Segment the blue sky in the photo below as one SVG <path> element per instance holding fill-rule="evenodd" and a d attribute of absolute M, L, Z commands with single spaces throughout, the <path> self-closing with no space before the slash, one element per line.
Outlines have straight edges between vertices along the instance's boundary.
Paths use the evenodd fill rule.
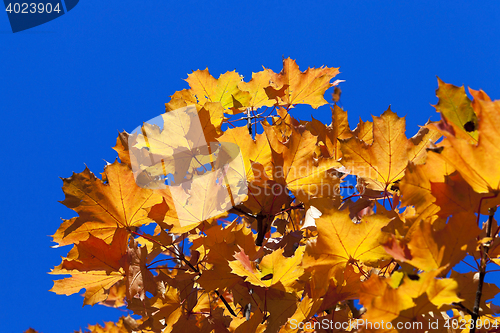
<path fill-rule="evenodd" d="M 46 274 L 70 248 L 52 249 L 51 237 L 63 219 L 73 217 L 73 212 L 57 202 L 64 199 L 60 177 L 69 177 L 74 172 L 82 172 L 86 164 L 96 174 L 101 172 L 106 160 L 113 161 L 117 154 L 112 150 L 119 130 L 132 130 L 141 123 L 164 112 L 164 104 L 174 92 L 189 87 L 184 80 L 192 70 L 209 68 L 214 77 L 235 69 L 248 79 L 264 66 L 277 72 L 281 70 L 282 56 L 296 59 L 301 69 L 321 66 L 340 67 L 342 83 L 342 105 L 348 112 L 352 129 L 360 118 L 371 121 L 371 114 L 380 115 L 390 104 L 393 111 L 407 119 L 407 135 L 412 136 L 428 119 L 439 120 L 432 105 L 436 103 L 437 75 L 446 82 L 484 90 L 493 98 L 500 99 L 500 1 L 442 1 L 275 1 L 232 2 L 214 1 L 105 1 L 83 0 L 70 12 L 45 24 L 26 31 L 12 34 L 6 13 L 0 15 L 0 107 L 4 137 L 1 145 L 3 185 L 1 196 L 3 235 L 0 316 L 3 332 L 22 332 L 30 326 L 44 332 L 71 332 L 87 325 L 117 319 L 123 312 L 98 306 L 82 308 L 82 298 L 77 295 L 65 297 L 50 292 L 53 276 Z M 309 109 L 293 115 L 309 121 L 311 115 L 329 124 L 331 120 L 328 106 L 316 110 Z"/>

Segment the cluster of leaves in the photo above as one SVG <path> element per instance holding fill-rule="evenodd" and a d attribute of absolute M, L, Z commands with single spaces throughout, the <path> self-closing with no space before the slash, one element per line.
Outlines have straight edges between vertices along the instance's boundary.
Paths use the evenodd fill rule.
<path fill-rule="evenodd" d="M 246 83 L 237 72 L 227 72 L 216 79 L 205 69 L 188 74 L 189 89 L 176 92 L 166 106 L 166 113 L 192 104 L 196 107 L 207 142 L 230 142 L 240 146 L 249 191 L 243 201 L 229 211 L 207 219 L 206 207 L 218 208 L 218 193 L 226 187 L 221 181 L 197 190 L 188 209 L 194 220 L 180 224 L 175 211 L 175 198 L 168 189 L 157 190 L 139 187 L 132 171 L 128 132 L 120 133 L 115 147 L 119 160 L 107 165 L 100 180 L 87 169 L 63 180 L 64 204 L 79 215 L 64 221 L 52 238 L 59 246 L 73 245 L 67 256 L 50 274 L 72 275 L 54 283 L 53 293 L 70 295 L 85 289 L 84 304 L 126 307 L 132 315 L 102 326 L 88 327 L 93 332 L 237 332 L 343 331 L 335 323 L 352 323 L 356 320 L 396 323 L 440 321 L 439 331 L 462 331 L 443 327 L 452 310 L 454 319 L 477 319 L 495 321 L 496 306 L 487 302 L 500 291 L 496 285 L 483 282 L 487 264 L 500 264 L 500 241 L 493 213 L 499 203 L 500 179 L 500 101 L 493 101 L 482 91 L 470 90 L 473 101 L 468 98 L 464 89 L 439 81 L 437 110 L 441 115 L 441 121 L 427 124 L 412 138 L 405 137 L 405 121 L 389 109 L 371 122 L 360 122 L 354 130 L 350 130 L 346 112 L 336 104 L 331 108 L 332 124 L 326 125 L 317 120 L 299 121 L 292 117 L 294 107 L 301 103 L 316 108 L 326 104 L 325 91 L 341 81 L 330 82 L 339 73 L 337 68 L 311 68 L 301 72 L 294 60 L 284 59 L 282 72 L 277 73 L 265 68 Z M 452 269 L 469 254 L 478 263 L 470 273 L 460 274 Z M 171 145 L 170 138 L 158 131 L 157 144 Z M 344 329 L 348 331 L 375 331 L 366 325 Z M 490 216 L 484 226 L 479 224 L 481 213 Z M 316 325 L 327 319 L 330 328 Z M 364 308 L 353 306 L 356 299 Z"/>

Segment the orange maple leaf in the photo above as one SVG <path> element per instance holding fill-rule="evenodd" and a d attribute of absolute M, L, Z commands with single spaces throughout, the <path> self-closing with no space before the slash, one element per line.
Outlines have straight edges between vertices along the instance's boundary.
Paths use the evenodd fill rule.
<path fill-rule="evenodd" d="M 327 290 L 331 279 L 337 282 L 343 278 L 335 275 L 343 272 L 347 265 L 360 267 L 364 265 L 377 266 L 379 261 L 391 259 L 380 244 L 384 237 L 381 228 L 388 224 L 391 219 L 381 214 L 364 216 L 360 223 L 354 223 L 350 217 L 348 210 L 340 211 L 336 209 L 325 209 L 316 221 L 318 239 L 308 241 L 303 262 L 304 268 L 311 268 L 313 272 L 314 289 Z"/>
<path fill-rule="evenodd" d="M 408 231 L 407 236 L 409 239 L 407 246 L 411 254 L 408 259 L 397 258 L 425 271 L 429 271 L 441 268 L 448 270 L 463 259 L 466 255 L 467 248 L 474 248 L 476 241 L 476 237 L 479 235 L 480 231 L 476 224 L 476 219 L 474 214 L 470 212 L 463 212 L 452 216 L 449 222 L 440 230 L 433 230 L 433 226 L 430 219 L 422 220 L 415 222 Z"/>
<path fill-rule="evenodd" d="M 441 271 L 437 270 L 432 272 L 422 273 L 417 276 L 410 278 L 401 272 L 394 273 L 390 279 L 380 277 L 376 275 L 372 275 L 368 280 L 362 283 L 360 290 L 360 301 L 367 310 L 363 318 L 371 322 L 392 321 L 396 322 L 423 321 L 422 315 L 429 315 L 430 312 L 435 312 L 444 311 L 450 308 L 449 304 L 463 300 L 457 295 L 458 289 L 458 283 L 452 279 L 436 279 Z"/>
<path fill-rule="evenodd" d="M 450 277 L 458 283 L 458 296 L 464 300 L 460 303 L 467 309 L 473 309 L 476 297 L 479 280 L 476 272 L 460 273 L 452 270 Z M 495 311 L 491 309 L 486 305 L 486 301 L 491 300 L 500 292 L 500 288 L 496 284 L 483 282 L 482 290 L 481 305 L 480 303 L 481 314 L 495 314 Z"/>
<path fill-rule="evenodd" d="M 149 208 L 162 202 L 162 196 L 148 189 L 140 188 L 136 183 L 132 171 L 127 165 L 116 161 L 112 164 L 107 165 L 103 174 L 103 181 L 97 178 L 86 168 L 82 173 L 74 174 L 69 178 L 63 179 L 63 188 L 66 198 L 62 203 L 77 212 L 79 216 L 64 223 L 53 236 L 54 241 L 61 246 L 85 240 L 91 234 L 110 243 L 115 233 L 118 228 L 128 229 L 148 224 L 154 221 L 147 217 Z"/>
<path fill-rule="evenodd" d="M 232 286 L 242 279 L 231 273 L 231 269 L 228 262 L 234 260 L 234 256 L 242 247 L 246 254 L 254 260 L 257 255 L 257 248 L 255 244 L 255 237 L 250 228 L 246 227 L 242 224 L 238 224 L 234 222 L 223 229 L 220 225 L 216 225 L 204 231 L 208 237 L 199 237 L 193 241 L 192 250 L 196 250 L 202 254 L 200 261 L 203 262 L 205 268 L 202 272 L 201 276 L 197 281 L 202 287 L 211 290 Z"/>
<path fill-rule="evenodd" d="M 477 93 L 478 98 L 474 99 L 472 106 L 479 119 L 478 133 L 478 144 L 472 144 L 468 141 L 457 136 L 449 135 L 443 141 L 441 145 L 445 147 L 441 155 L 460 172 L 462 176 L 472 187 L 477 193 L 492 193 L 496 195 L 500 192 L 500 165 L 500 132 L 498 125 L 500 122 L 500 100 L 492 101 L 484 94 Z"/>
<path fill-rule="evenodd" d="M 90 235 L 87 240 L 79 242 L 68 254 L 61 264 L 53 269 L 50 274 L 68 274 L 72 275 L 71 277 L 54 281 L 54 287 L 50 290 L 58 294 L 70 295 L 79 292 L 82 288 L 86 288 L 84 303 L 92 305 L 102 301 L 106 300 L 110 288 L 115 284 L 125 278 L 125 273 L 123 269 L 125 262 L 124 256 L 127 254 L 127 245 L 128 234 L 126 230 L 122 229 L 118 229 L 115 234 L 112 243 L 108 244 L 103 240 Z"/>
<path fill-rule="evenodd" d="M 298 126 L 297 122 L 288 114 L 284 114 L 282 119 L 286 126 L 287 131 L 289 134 L 287 139 L 279 135 L 274 128 L 268 125 L 264 125 L 264 129 L 273 153 L 273 180 L 285 186 L 300 200 L 306 203 L 311 199 L 315 197 L 338 197 L 336 190 L 340 182 L 332 171 L 333 168 L 340 165 L 334 158 L 325 158 L 315 159 L 314 152 L 317 146 L 318 137 L 302 127 Z"/>
<path fill-rule="evenodd" d="M 240 148 L 241 153 L 245 167 L 246 177 L 248 181 L 252 181 L 254 177 L 254 173 L 252 171 L 252 162 L 256 162 L 263 165 L 266 174 L 271 175 L 272 173 L 272 167 L 271 150 L 267 138 L 265 134 L 257 134 L 253 140 L 246 127 L 228 128 L 219 139 L 220 142 L 225 142 L 237 144 Z"/>
<path fill-rule="evenodd" d="M 318 136 L 318 144 L 323 157 L 328 158 L 332 158 L 337 161 L 343 156 L 340 147 L 340 143 L 338 139 L 346 139 L 353 136 L 352 132 L 350 130 L 347 118 L 347 111 L 342 110 L 341 108 L 336 105 L 332 109 L 332 123 L 328 126 L 313 118 L 310 122 L 307 123 L 306 128 L 314 135 Z"/>
<path fill-rule="evenodd" d="M 416 165 L 410 162 L 399 185 L 402 197 L 402 203 L 404 206 L 413 205 L 418 213 L 429 217 L 439 211 L 440 207 L 435 203 L 436 199 L 435 195 L 432 191 L 432 184 L 445 183 L 445 176 L 453 172 L 454 168 L 437 154 L 432 152 L 427 155 L 426 163 L 421 165 Z"/>

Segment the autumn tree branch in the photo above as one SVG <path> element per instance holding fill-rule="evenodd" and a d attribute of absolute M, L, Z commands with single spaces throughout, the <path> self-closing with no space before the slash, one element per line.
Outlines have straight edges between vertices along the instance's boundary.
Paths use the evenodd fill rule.
<path fill-rule="evenodd" d="M 472 328 L 470 329 L 470 333 L 474 333 L 476 329 L 476 323 L 479 316 L 480 303 L 482 295 L 482 289 L 486 272 L 486 267 L 488 255 L 489 247 L 491 242 L 487 241 L 483 246 L 483 253 L 481 259 L 479 270 L 479 280 L 477 288 L 475 301 L 472 316 L 471 314 Z M 489 217 L 486 226 L 486 238 L 490 238 L 493 221 L 493 217 L 496 211 L 496 207 L 494 207 L 489 209 Z"/>
<path fill-rule="evenodd" d="M 182 252 L 177 253 L 177 252 L 162 244 L 150 237 L 141 233 L 139 233 L 132 231 L 132 233 L 136 235 L 144 238 L 159 245 L 175 255 L 181 260 L 192 270 L 200 276 L 201 276 L 201 272 L 195 267 L 187 260 Z M 236 315 L 234 311 L 222 294 L 220 294 L 218 290 L 215 290 L 215 292 L 220 299 L 226 307 L 229 312 L 235 317 L 236 317 Z"/>

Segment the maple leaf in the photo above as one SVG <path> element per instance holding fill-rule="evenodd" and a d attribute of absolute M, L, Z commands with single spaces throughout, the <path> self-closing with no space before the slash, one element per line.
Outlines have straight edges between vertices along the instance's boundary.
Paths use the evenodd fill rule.
<path fill-rule="evenodd" d="M 108 244 L 103 240 L 90 235 L 87 240 L 79 242 L 68 254 L 61 264 L 53 269 L 49 274 L 71 274 L 71 277 L 60 280 L 54 281 L 54 287 L 50 290 L 58 294 L 70 295 L 79 292 L 82 288 L 86 288 L 84 303 L 92 305 L 102 301 L 106 300 L 110 288 L 115 284 L 125 278 L 125 273 L 122 267 L 124 264 L 123 258 L 126 254 L 126 245 L 128 237 L 127 231 L 120 229 L 115 233 L 112 243 Z"/>
<path fill-rule="evenodd" d="M 358 298 L 361 282 L 364 278 L 363 274 L 356 268 L 351 265 L 347 265 L 342 275 L 337 275 L 340 279 L 335 282 L 331 279 L 328 289 L 324 295 L 322 295 L 322 300 L 321 305 L 318 311 L 331 310 L 335 310 L 338 303 L 347 300 Z"/>
<path fill-rule="evenodd" d="M 295 315 L 298 307 L 300 304 L 300 298 L 293 294 L 273 288 L 267 289 L 260 287 L 254 287 L 251 301 L 252 307 L 265 313 L 266 323 L 264 332 L 270 333 L 275 332 L 279 332 L 281 328 L 286 330 L 285 327 L 289 324 L 288 319 Z"/>
<path fill-rule="evenodd" d="M 333 159 L 321 159 L 317 161 L 314 160 L 314 152 L 318 138 L 309 131 L 294 125 L 294 120 L 288 114 L 290 135 L 287 141 L 283 141 L 270 126 L 264 125 L 265 132 L 272 150 L 274 163 L 273 168 L 273 179 L 278 182 L 284 185 L 301 201 L 307 203 L 311 198 L 318 197 L 338 197 L 336 190 L 339 184 L 339 180 L 332 171 L 333 166 L 338 166 L 338 162 Z"/>
<path fill-rule="evenodd" d="M 120 162 L 125 164 L 129 166 L 129 168 L 132 168 L 131 164 L 129 148 L 128 144 L 129 140 L 129 135 L 128 133 L 124 131 L 125 132 L 119 132 L 119 136 L 118 134 L 116 145 L 112 148 L 118 153 L 118 155 Z"/>
<path fill-rule="evenodd" d="M 360 292 L 360 301 L 367 310 L 363 318 L 371 322 L 391 321 L 398 322 L 416 321 L 418 317 L 422 321 L 422 315 L 427 315 L 431 312 L 438 312 L 449 308 L 448 304 L 455 302 L 459 302 L 463 299 L 457 296 L 458 288 L 458 283 L 452 279 L 437 279 L 436 276 L 440 274 L 439 270 L 431 272 L 419 274 L 417 279 L 411 279 L 401 273 L 395 274 L 389 279 L 373 275 L 361 285 Z"/>
<path fill-rule="evenodd" d="M 409 161 L 417 164 L 424 163 L 426 154 L 425 148 L 429 146 L 429 141 L 434 141 L 438 139 L 440 135 L 437 131 L 430 130 L 426 128 L 422 128 L 416 136 L 407 141 L 405 134 L 405 118 L 399 118 L 390 108 L 383 113 L 381 117 L 373 117 L 373 142 L 370 146 L 358 138 L 354 137 L 341 141 L 341 148 L 343 157 L 341 162 L 349 173 L 362 177 L 367 177 L 379 183 L 379 185 L 372 189 L 383 190 L 387 189 L 388 185 L 402 178 Z"/>
<path fill-rule="evenodd" d="M 266 325 L 262 324 L 264 316 L 261 311 L 251 312 L 251 316 L 248 320 L 244 317 L 240 318 L 235 318 L 232 320 L 230 328 L 235 328 L 234 331 L 236 333 L 245 333 L 249 332 L 262 333 L 265 329 Z"/>
<path fill-rule="evenodd" d="M 461 305 L 468 309 L 473 309 L 476 297 L 478 283 L 479 283 L 477 274 L 474 272 L 463 273 L 459 273 L 453 270 L 450 277 L 456 281 L 458 285 L 458 290 L 457 295 L 462 298 Z M 487 283 L 483 282 L 482 291 L 481 303 L 480 307 L 482 315 L 487 314 L 494 314 L 495 312 L 486 305 L 486 301 L 492 299 L 500 292 L 500 288 L 496 285 L 492 283 Z"/>
<path fill-rule="evenodd" d="M 92 235 L 91 234 L 87 240 L 77 244 L 71 249 L 66 258 L 59 267 L 60 269 L 67 270 L 77 270 L 81 271 L 98 270 L 102 270 L 108 272 L 108 273 L 119 270 L 122 265 L 121 261 L 126 250 L 126 244 L 128 236 L 127 230 L 120 229 L 116 232 L 111 244 L 107 244 L 104 240 L 97 238 Z"/>
<path fill-rule="evenodd" d="M 271 70 L 265 69 L 264 70 L 256 73 L 252 73 L 252 79 L 248 83 L 243 81 L 239 82 L 238 86 L 240 90 L 248 92 L 250 96 L 250 101 L 249 99 L 248 106 L 254 110 L 264 106 L 272 106 L 276 101 L 272 99 L 269 99 L 265 89 L 271 85 L 273 76 L 274 73 Z"/>
<path fill-rule="evenodd" d="M 298 324 L 301 323 L 310 318 L 319 310 L 320 301 L 313 299 L 306 295 L 299 303 L 295 312 L 288 320 L 288 323 L 281 328 L 279 332 L 281 333 L 296 332 L 298 331 Z M 297 329 L 293 329 L 289 323 L 296 323 Z"/>
<path fill-rule="evenodd" d="M 195 169 L 202 167 L 211 161 L 210 156 L 211 152 L 204 135 L 198 114 L 194 106 L 189 106 L 162 115 L 163 129 L 155 123 L 157 122 L 156 118 L 149 123 L 144 123 L 139 134 L 129 138 L 131 153 L 135 156 L 141 156 L 141 152 L 136 150 L 147 150 L 149 154 L 145 154 L 137 162 L 137 167 L 140 171 L 146 170 L 153 176 L 164 176 L 173 175 L 174 183 L 178 184 L 185 180 L 186 176 L 193 173 Z"/>
<path fill-rule="evenodd" d="M 228 262 L 232 272 L 237 275 L 245 277 L 245 281 L 257 286 L 266 287 L 271 287 L 289 292 L 295 290 L 294 286 L 297 280 L 303 273 L 303 268 L 299 266 L 305 249 L 304 247 L 299 247 L 295 252 L 294 257 L 285 258 L 283 255 L 284 249 L 279 249 L 268 255 L 264 256 L 259 264 L 259 269 L 256 269 L 255 264 L 250 261 L 248 255 L 242 250 L 234 255 L 235 261 Z"/>
<path fill-rule="evenodd" d="M 172 326 L 182 317 L 184 312 L 183 303 L 180 297 L 178 288 L 166 285 L 164 289 L 154 297 L 151 300 L 151 305 L 145 309 L 143 302 L 129 304 L 128 308 L 131 309 L 135 312 L 143 315 L 144 324 L 138 328 L 142 329 L 147 328 L 155 332 L 164 330 L 166 326 L 170 327 L 169 332 Z M 136 311 L 135 310 L 136 305 L 140 310 Z M 148 299 L 146 299 L 147 304 Z"/>
<path fill-rule="evenodd" d="M 256 216 L 260 214 L 261 217 L 270 223 L 276 214 L 286 205 L 293 201 L 289 194 L 289 193 L 284 184 L 271 179 L 268 176 L 262 165 L 256 162 L 252 162 L 252 180 L 248 184 L 248 199 L 242 205 Z"/>
<path fill-rule="evenodd" d="M 207 127 L 202 128 L 201 120 L 193 105 L 163 115 L 164 129 L 154 124 L 143 124 L 142 129 L 142 134 L 137 135 L 131 145 L 134 155 L 140 156 L 143 151 L 148 151 L 140 160 L 137 166 L 139 174 L 146 172 L 159 180 L 148 180 L 143 186 L 163 190 L 156 192 L 163 195 L 166 204 L 169 209 L 165 212 L 163 221 L 157 221 L 161 214 L 156 214 L 155 222 L 172 224 L 178 227 L 171 232 L 188 231 L 203 221 L 223 213 L 246 198 L 246 184 L 244 164 L 238 145 L 230 142 L 212 142 L 207 145 L 205 134 Z M 212 126 L 212 135 L 216 135 L 217 129 Z M 135 153 L 132 148 L 140 150 Z M 213 124 L 207 119 L 207 124 Z M 168 186 L 162 180 L 168 181 Z"/>
<path fill-rule="evenodd" d="M 289 58 L 283 60 L 283 70 L 277 74 L 272 72 L 272 85 L 265 90 L 269 98 L 276 98 L 282 104 L 288 105 L 301 104 L 307 104 L 316 109 L 321 105 L 328 104 L 324 97 L 325 91 L 329 88 L 336 85 L 342 81 L 336 81 L 330 84 L 330 80 L 339 73 L 338 68 L 320 67 L 322 68 L 309 68 L 302 73 L 295 61 Z"/>
<path fill-rule="evenodd" d="M 430 216 L 438 212 L 440 208 L 436 203 L 435 193 L 432 192 L 432 183 L 444 183 L 446 175 L 454 171 L 453 166 L 447 163 L 435 153 L 429 153 L 425 164 L 417 165 L 409 163 L 404 176 L 399 185 L 402 197 L 402 205 L 407 206 L 411 205 L 415 206 L 416 212 L 420 214 L 425 214 L 425 216 Z"/>
<path fill-rule="evenodd" d="M 257 248 L 255 244 L 255 237 L 250 228 L 244 226 L 244 225 L 233 222 L 224 229 L 218 225 L 212 227 L 206 230 L 207 237 L 201 237 L 193 240 L 192 250 L 195 249 L 204 255 L 200 260 L 205 266 L 201 276 L 197 281 L 201 286 L 209 290 L 214 290 L 220 288 L 225 288 L 233 285 L 242 279 L 231 273 L 229 262 L 234 260 L 234 254 L 243 249 L 248 256 L 254 260 L 257 254 Z"/>
<path fill-rule="evenodd" d="M 247 180 L 250 182 L 254 179 L 254 174 L 252 171 L 252 163 L 258 163 L 262 165 L 266 174 L 271 175 L 272 173 L 272 169 L 271 150 L 265 134 L 257 134 L 253 140 L 246 127 L 228 128 L 219 139 L 222 142 L 232 143 L 237 144 L 240 148 Z"/>
<path fill-rule="evenodd" d="M 105 322 L 103 327 L 99 324 L 95 325 L 89 325 L 87 329 L 92 333 L 128 333 L 136 329 L 140 322 L 135 320 L 132 317 L 128 316 L 126 317 L 122 317 L 116 322 Z M 147 333 L 149 332 L 143 331 L 143 333 Z"/>
<path fill-rule="evenodd" d="M 362 284 L 360 290 L 360 301 L 367 310 L 365 318 L 370 321 L 391 321 L 398 317 L 403 310 L 416 306 L 411 296 L 395 288 L 386 279 L 373 274 L 369 279 Z M 391 280 L 402 277 L 399 275 L 394 275 Z"/>
<path fill-rule="evenodd" d="M 478 121 L 476 114 L 473 109 L 470 100 L 465 93 L 464 87 L 457 87 L 453 85 L 444 83 L 438 76 L 438 89 L 436 90 L 436 94 L 439 99 L 438 104 L 434 106 L 451 125 L 455 134 L 471 142 L 477 143 L 478 133 L 477 129 Z"/>
<path fill-rule="evenodd" d="M 232 318 L 224 314 L 224 310 L 222 308 L 218 308 L 211 311 L 209 315 L 198 321 L 197 325 L 201 333 L 202 332 L 229 332 L 227 328 L 228 328 Z"/>
<path fill-rule="evenodd" d="M 340 147 L 340 143 L 338 139 L 347 139 L 353 135 L 350 130 L 347 118 L 347 111 L 342 110 L 341 108 L 336 105 L 332 109 L 332 123 L 328 126 L 313 118 L 310 122 L 307 123 L 306 128 L 314 135 L 318 136 L 318 143 L 322 143 L 320 147 L 323 157 L 328 158 L 332 158 L 337 161 L 343 156 Z"/>
<path fill-rule="evenodd" d="M 104 183 L 86 168 L 82 173 L 74 174 L 69 178 L 63 179 L 63 190 L 65 194 L 65 200 L 61 202 L 78 213 L 78 217 L 67 221 L 61 226 L 53 237 L 55 242 L 61 246 L 85 240 L 91 234 L 110 243 L 116 230 L 120 228 L 127 229 L 149 224 L 154 221 L 148 217 L 148 209 L 162 202 L 162 197 L 151 190 L 140 188 L 136 183 L 132 172 L 127 165 L 116 161 L 112 164 L 107 165 L 103 174 Z"/>
<path fill-rule="evenodd" d="M 99 304 L 110 307 L 118 308 L 126 305 L 125 301 L 126 295 L 126 286 L 123 282 L 123 280 L 114 285 L 109 289 L 108 296 L 105 301 L 100 302 Z"/>
<path fill-rule="evenodd" d="M 500 131 L 497 125 L 500 121 L 500 100 L 496 101 L 490 101 L 488 96 L 483 99 L 474 99 L 472 106 L 479 120 L 478 132 L 478 144 L 472 144 L 467 140 L 450 135 L 442 141 L 442 146 L 445 147 L 441 155 L 460 172 L 462 176 L 471 186 L 477 193 L 492 193 L 497 194 L 500 190 L 500 176 L 498 163 L 500 156 Z"/>
<path fill-rule="evenodd" d="M 167 103 L 165 103 L 165 112 L 168 112 L 194 104 L 199 110 L 204 104 L 197 104 L 198 102 L 196 97 L 193 93 L 191 89 L 182 89 L 184 90 L 177 91 L 171 96 L 171 100 Z"/>
<path fill-rule="evenodd" d="M 428 220 L 422 220 L 413 224 L 407 234 L 410 239 L 407 245 L 412 256 L 405 261 L 424 271 L 429 271 L 448 266 L 448 270 L 463 259 L 466 254 L 467 246 L 471 247 L 471 241 L 473 247 L 476 242 L 476 237 L 479 235 L 480 231 L 476 224 L 476 219 L 473 213 L 469 212 L 462 212 L 453 216 L 442 230 L 433 230 L 432 223 Z"/>
<path fill-rule="evenodd" d="M 240 75 L 234 71 L 221 74 L 217 80 L 209 73 L 208 68 L 204 70 L 198 70 L 188 75 L 187 81 L 191 88 L 188 90 L 183 91 L 182 95 L 177 94 L 172 97 L 174 103 L 179 103 L 175 100 L 183 100 L 193 102 L 201 106 L 208 102 L 218 102 L 224 109 L 226 113 L 232 114 L 236 110 L 243 107 L 249 106 L 250 96 L 248 92 L 240 90 L 238 86 L 242 79 Z M 175 109 L 175 106 L 169 105 L 172 101 L 167 104 L 167 109 Z"/>
<path fill-rule="evenodd" d="M 114 148 L 120 160 L 106 166 L 101 181 L 88 170 L 63 180 L 64 204 L 77 212 L 78 216 L 64 221 L 52 238 L 60 245 L 75 244 L 61 264 L 50 273 L 70 276 L 54 282 L 53 292 L 70 295 L 85 289 L 84 304 L 123 305 L 143 319 L 122 318 L 119 322 L 88 327 L 94 332 L 299 332 L 289 323 L 303 324 L 299 331 L 318 331 L 317 323 L 348 324 L 354 319 L 397 324 L 423 324 L 422 332 L 430 322 L 451 319 L 444 312 L 453 308 L 453 319 L 469 319 L 479 291 L 483 294 L 478 315 L 481 320 L 493 321 L 498 306 L 487 302 L 500 291 L 495 284 L 478 284 L 490 262 L 500 263 L 500 242 L 492 215 L 481 231 L 474 221 L 500 203 L 499 142 L 500 101 L 493 101 L 482 91 L 469 90 L 474 99 L 471 103 L 463 89 L 438 81 L 436 110 L 443 116 L 440 122 L 426 124 L 411 140 L 405 137 L 405 120 L 389 110 L 350 131 L 346 112 L 336 105 L 332 109 L 332 123 L 328 126 L 315 119 L 299 122 L 287 112 L 297 104 L 324 105 L 324 91 L 340 82 L 329 83 L 339 69 L 322 67 L 301 72 L 294 60 L 283 59 L 283 70 L 277 74 L 265 68 L 246 83 L 234 70 L 215 79 L 206 69 L 191 73 L 187 80 L 191 88 L 175 92 L 165 107 L 166 113 L 144 124 L 131 134 L 120 132 Z M 224 122 L 233 123 L 223 115 L 255 110 L 261 107 L 273 107 L 263 123 L 264 133 L 251 136 L 245 127 L 225 129 Z M 468 253 L 481 262 L 477 272 L 446 275 Z M 342 180 L 355 194 L 343 198 L 337 191 Z M 390 211 L 376 202 L 390 193 L 393 197 Z M 151 222 L 158 224 L 151 236 L 137 229 Z M 347 172 L 357 176 L 356 190 L 342 175 Z M 352 305 L 357 298 L 365 308 L 364 314 Z M 341 91 L 337 86 L 333 98 L 337 103 Z M 446 137 L 439 145 L 433 144 L 441 134 Z M 360 331 L 375 331 L 366 324 Z"/>
<path fill-rule="evenodd" d="M 222 170 L 218 169 L 219 170 L 194 178 L 190 184 L 185 183 L 178 186 L 170 186 L 171 197 L 174 203 L 175 211 L 179 225 L 186 228 L 191 229 L 195 227 L 202 222 L 211 218 L 224 214 L 233 206 L 240 203 L 246 194 L 242 194 L 238 197 L 238 188 L 229 189 L 234 196 L 228 195 L 228 188 L 230 185 L 226 187 L 224 183 L 226 179 Z"/>
<path fill-rule="evenodd" d="M 445 176 L 445 182 L 431 183 L 431 190 L 436 199 L 435 204 L 441 207 L 437 215 L 443 218 L 462 212 L 474 211 L 478 212 L 481 207 L 480 213 L 487 215 L 489 207 L 494 207 L 500 204 L 500 197 L 498 196 L 493 198 L 488 194 L 480 194 L 474 191 L 470 185 L 464 180 L 460 173 L 454 171 L 453 175 Z"/>
<path fill-rule="evenodd" d="M 373 142 L 373 131 L 374 123 L 369 121 L 363 122 L 360 117 L 359 123 L 356 128 L 352 131 L 355 137 L 364 142 L 368 145 L 371 145 Z"/>
<path fill-rule="evenodd" d="M 303 262 L 304 268 L 313 268 L 313 280 L 315 289 L 322 289 L 326 291 L 329 285 L 329 280 L 339 281 L 341 278 L 336 275 L 341 272 L 349 265 L 368 265 L 376 266 L 379 261 L 391 258 L 380 244 L 384 236 L 380 229 L 389 223 L 390 219 L 386 216 L 377 214 L 369 216 L 364 216 L 362 221 L 356 224 L 350 219 L 348 210 L 340 211 L 336 209 L 325 209 L 321 217 L 316 220 L 316 224 L 318 233 L 318 237 L 316 241 L 309 241 L 307 244 Z"/>

